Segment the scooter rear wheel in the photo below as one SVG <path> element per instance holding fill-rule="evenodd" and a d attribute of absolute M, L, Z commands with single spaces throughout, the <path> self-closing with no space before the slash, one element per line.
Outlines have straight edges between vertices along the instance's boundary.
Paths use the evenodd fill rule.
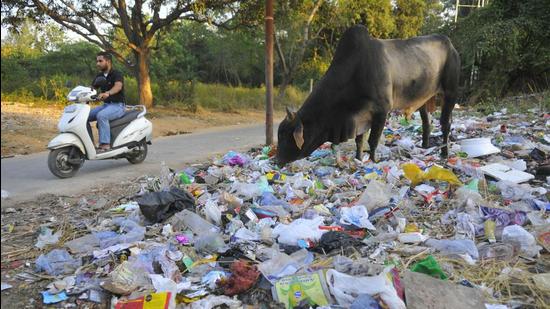
<path fill-rule="evenodd" d="M 60 178 L 69 178 L 75 175 L 77 171 L 82 167 L 82 163 L 78 164 L 70 163 L 69 161 L 71 154 L 71 150 L 80 154 L 80 150 L 76 149 L 71 149 L 74 147 L 65 147 L 51 150 L 48 157 L 48 166 L 51 172 L 56 176 Z"/>
<path fill-rule="evenodd" d="M 147 155 L 148 151 L 147 143 L 143 140 L 140 144 L 133 149 L 132 153 L 128 154 L 126 158 L 129 162 L 133 164 L 137 164 L 142 163 L 145 159 Z"/>

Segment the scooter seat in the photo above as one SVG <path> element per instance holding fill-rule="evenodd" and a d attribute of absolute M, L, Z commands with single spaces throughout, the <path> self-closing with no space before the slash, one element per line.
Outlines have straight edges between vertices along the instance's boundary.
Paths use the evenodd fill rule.
<path fill-rule="evenodd" d="M 137 110 L 133 110 L 125 113 L 125 115 L 120 118 L 113 120 L 109 122 L 111 128 L 116 127 L 127 124 L 137 118 L 140 113 L 141 112 Z"/>

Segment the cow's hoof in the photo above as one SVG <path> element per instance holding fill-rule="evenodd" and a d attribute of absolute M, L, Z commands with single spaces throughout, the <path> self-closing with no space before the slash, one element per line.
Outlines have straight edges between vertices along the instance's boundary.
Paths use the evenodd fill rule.
<path fill-rule="evenodd" d="M 441 150 L 441 154 L 440 154 L 442 159 L 447 159 L 448 157 L 448 153 L 447 149 L 443 149 Z"/>
<path fill-rule="evenodd" d="M 374 152 L 370 152 L 369 154 L 370 160 L 371 160 L 375 163 L 379 163 L 377 162 L 379 161 Z"/>

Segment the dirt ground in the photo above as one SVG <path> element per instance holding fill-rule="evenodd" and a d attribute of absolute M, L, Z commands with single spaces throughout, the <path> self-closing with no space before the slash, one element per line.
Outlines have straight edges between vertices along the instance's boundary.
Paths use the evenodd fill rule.
<path fill-rule="evenodd" d="M 47 143 L 57 134 L 57 123 L 62 112 L 64 106 L 36 107 L 14 102 L 1 102 L 1 157 L 7 157 L 20 154 L 27 154 L 45 151 Z M 248 110 L 228 113 L 223 112 L 203 110 L 193 113 L 181 109 L 165 107 L 156 107 L 148 111 L 147 119 L 152 120 L 154 137 L 191 133 L 200 129 L 221 126 L 261 123 L 265 120 L 265 112 L 261 110 Z M 281 119 L 284 113 L 276 110 L 275 119 Z"/>

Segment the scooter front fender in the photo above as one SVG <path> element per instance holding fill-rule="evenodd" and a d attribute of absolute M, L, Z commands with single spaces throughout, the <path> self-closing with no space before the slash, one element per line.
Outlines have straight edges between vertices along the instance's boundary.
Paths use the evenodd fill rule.
<path fill-rule="evenodd" d="M 49 142 L 47 148 L 52 150 L 69 146 L 75 146 L 79 148 L 82 153 L 82 154 L 86 154 L 86 151 L 84 145 L 78 136 L 72 133 L 61 133 Z"/>

